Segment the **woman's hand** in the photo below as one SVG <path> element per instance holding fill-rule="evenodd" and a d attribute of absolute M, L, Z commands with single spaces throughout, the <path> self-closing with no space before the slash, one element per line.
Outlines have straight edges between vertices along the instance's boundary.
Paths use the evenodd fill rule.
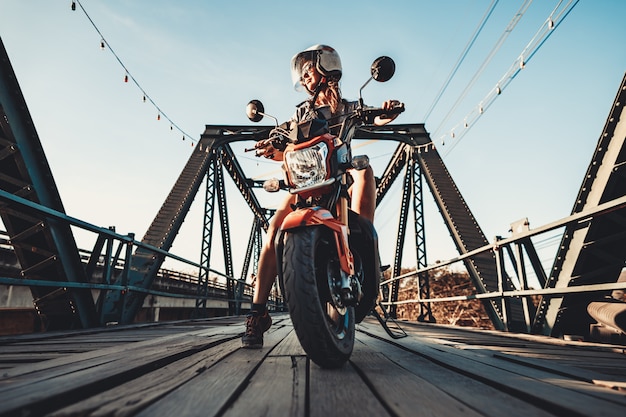
<path fill-rule="evenodd" d="M 378 126 L 382 126 L 392 121 L 398 117 L 399 113 L 394 113 L 396 114 L 384 115 L 387 117 L 375 117 L 374 124 Z M 403 103 L 397 100 L 388 100 L 384 101 L 381 107 L 385 110 L 390 110 L 394 109 L 398 107 L 403 107 L 404 105 Z"/>
<path fill-rule="evenodd" d="M 254 147 L 256 151 L 256 156 L 259 157 L 263 156 L 268 159 L 279 161 L 283 161 L 283 151 L 279 150 L 273 145 L 275 140 L 274 138 L 269 138 L 256 142 Z"/>

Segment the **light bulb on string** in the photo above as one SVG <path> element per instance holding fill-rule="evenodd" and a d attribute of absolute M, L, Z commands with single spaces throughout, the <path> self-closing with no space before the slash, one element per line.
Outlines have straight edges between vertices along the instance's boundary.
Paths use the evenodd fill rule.
<path fill-rule="evenodd" d="M 87 13 L 80 2 L 81 1 L 71 1 L 71 10 L 75 11 L 78 4 L 85 15 L 101 38 L 100 43 L 100 48 L 103 50 L 108 48 L 115 57 L 125 72 L 124 77 L 124 83 L 127 83 L 132 79 L 127 69 L 110 45 L 105 39 L 101 32 Z M 137 86 L 142 93 L 142 101 L 145 103 L 148 99 L 148 97 L 135 78 L 132 78 L 133 83 Z M 150 101 L 158 111 L 157 117 L 157 121 L 161 121 L 160 109 L 152 99 L 149 99 Z M 186 141 L 186 134 L 177 125 L 177 130 L 182 133 L 182 140 Z M 173 123 L 171 119 L 165 115 L 164 116 L 170 123 L 170 130 L 173 131 Z M 193 140 L 191 140 L 191 146 L 194 146 Z"/>

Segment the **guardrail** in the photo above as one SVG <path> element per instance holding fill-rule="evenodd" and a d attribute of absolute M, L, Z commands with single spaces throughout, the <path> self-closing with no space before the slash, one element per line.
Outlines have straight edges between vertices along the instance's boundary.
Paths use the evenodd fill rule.
<path fill-rule="evenodd" d="M 200 300 L 214 300 L 240 302 L 249 302 L 252 298 L 252 287 L 243 280 L 225 274 L 214 269 L 134 239 L 134 234 L 122 235 L 110 229 L 97 226 L 14 195 L 0 189 L 0 200 L 10 202 L 35 213 L 42 218 L 52 218 L 89 232 L 97 234 L 99 239 L 101 238 L 118 243 L 119 247 L 116 253 L 107 249 L 105 254 L 98 254 L 97 266 L 102 270 L 102 277 L 101 282 L 59 282 L 21 278 L 0 277 L 0 284 L 20 286 L 32 286 L 93 289 L 98 290 L 130 291 L 164 297 Z M 123 246 L 129 249 L 133 247 L 141 247 L 152 252 L 204 271 L 210 273 L 244 287 L 243 298 L 231 299 L 225 296 L 203 295 L 198 291 L 201 284 L 197 276 L 161 268 L 157 277 L 161 283 L 165 281 L 172 283 L 183 283 L 189 287 L 186 291 L 177 293 L 126 285 L 111 284 L 113 276 L 127 272 L 123 265 L 130 265 L 131 250 L 127 250 L 125 256 L 121 256 Z M 213 292 L 226 294 L 227 284 L 217 281 L 208 283 Z M 9 236 L 4 232 L 4 238 L 0 237 L 0 243 L 7 248 L 11 247 Z M 276 308 L 281 305 L 280 298 L 272 297 L 268 306 Z M 80 256 L 85 261 L 91 258 L 92 252 L 81 250 L 89 256 Z M 94 277 L 88 277 L 93 281 Z"/>
<path fill-rule="evenodd" d="M 500 300 L 503 312 L 505 309 L 505 299 L 510 298 L 521 298 L 535 296 L 543 296 L 552 297 L 578 293 L 601 292 L 616 290 L 626 290 L 626 282 L 604 283 L 552 288 L 542 288 L 538 289 L 522 288 L 515 290 L 504 290 L 505 286 L 506 272 L 500 267 L 503 248 L 513 245 L 520 245 L 522 241 L 527 241 L 532 237 L 570 225 L 584 223 L 594 218 L 622 208 L 626 207 L 626 196 L 601 204 L 594 208 L 583 211 L 534 229 L 515 234 L 512 238 L 498 239 L 492 243 L 445 261 L 382 281 L 380 286 L 385 286 L 394 282 L 417 277 L 435 270 L 458 263 L 482 253 L 490 251 L 494 252 L 497 269 L 498 287 L 497 291 L 467 295 L 455 295 L 433 298 L 422 298 L 418 287 L 417 298 L 398 301 L 384 300 L 380 303 L 385 306 L 422 303 L 456 302 L 460 301 L 494 299 Z M 526 267 L 517 259 L 515 263 L 516 273 L 521 286 L 528 281 Z"/>

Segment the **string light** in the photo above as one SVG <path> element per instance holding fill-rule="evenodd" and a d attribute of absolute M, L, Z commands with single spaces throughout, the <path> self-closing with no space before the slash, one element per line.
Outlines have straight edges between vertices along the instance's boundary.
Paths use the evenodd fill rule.
<path fill-rule="evenodd" d="M 157 111 L 157 120 L 160 121 L 162 116 L 170 122 L 170 130 L 173 131 L 175 129 L 181 133 L 184 141 L 186 137 L 191 138 L 193 137 L 184 131 L 169 117 L 162 110 L 146 92 L 132 75 L 108 42 L 85 9 L 79 0 L 71 1 L 71 10 L 75 12 L 77 4 L 98 34 L 101 38 L 100 47 L 102 49 L 108 48 L 125 72 L 124 81 L 126 84 L 131 80 L 141 92 L 143 94 L 142 99 L 143 102 L 149 101 Z M 192 138 L 192 147 L 194 144 L 194 140 Z"/>

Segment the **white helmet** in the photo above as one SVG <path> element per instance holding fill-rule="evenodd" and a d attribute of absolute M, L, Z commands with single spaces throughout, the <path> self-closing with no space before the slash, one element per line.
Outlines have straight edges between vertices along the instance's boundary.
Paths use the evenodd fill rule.
<path fill-rule="evenodd" d="M 295 55 L 291 60 L 291 74 L 294 87 L 297 91 L 302 91 L 302 86 L 301 82 L 303 65 L 307 62 L 311 61 L 318 71 L 324 77 L 333 79 L 337 81 L 342 77 L 342 67 L 340 57 L 334 48 L 326 45 L 314 45 Z"/>

